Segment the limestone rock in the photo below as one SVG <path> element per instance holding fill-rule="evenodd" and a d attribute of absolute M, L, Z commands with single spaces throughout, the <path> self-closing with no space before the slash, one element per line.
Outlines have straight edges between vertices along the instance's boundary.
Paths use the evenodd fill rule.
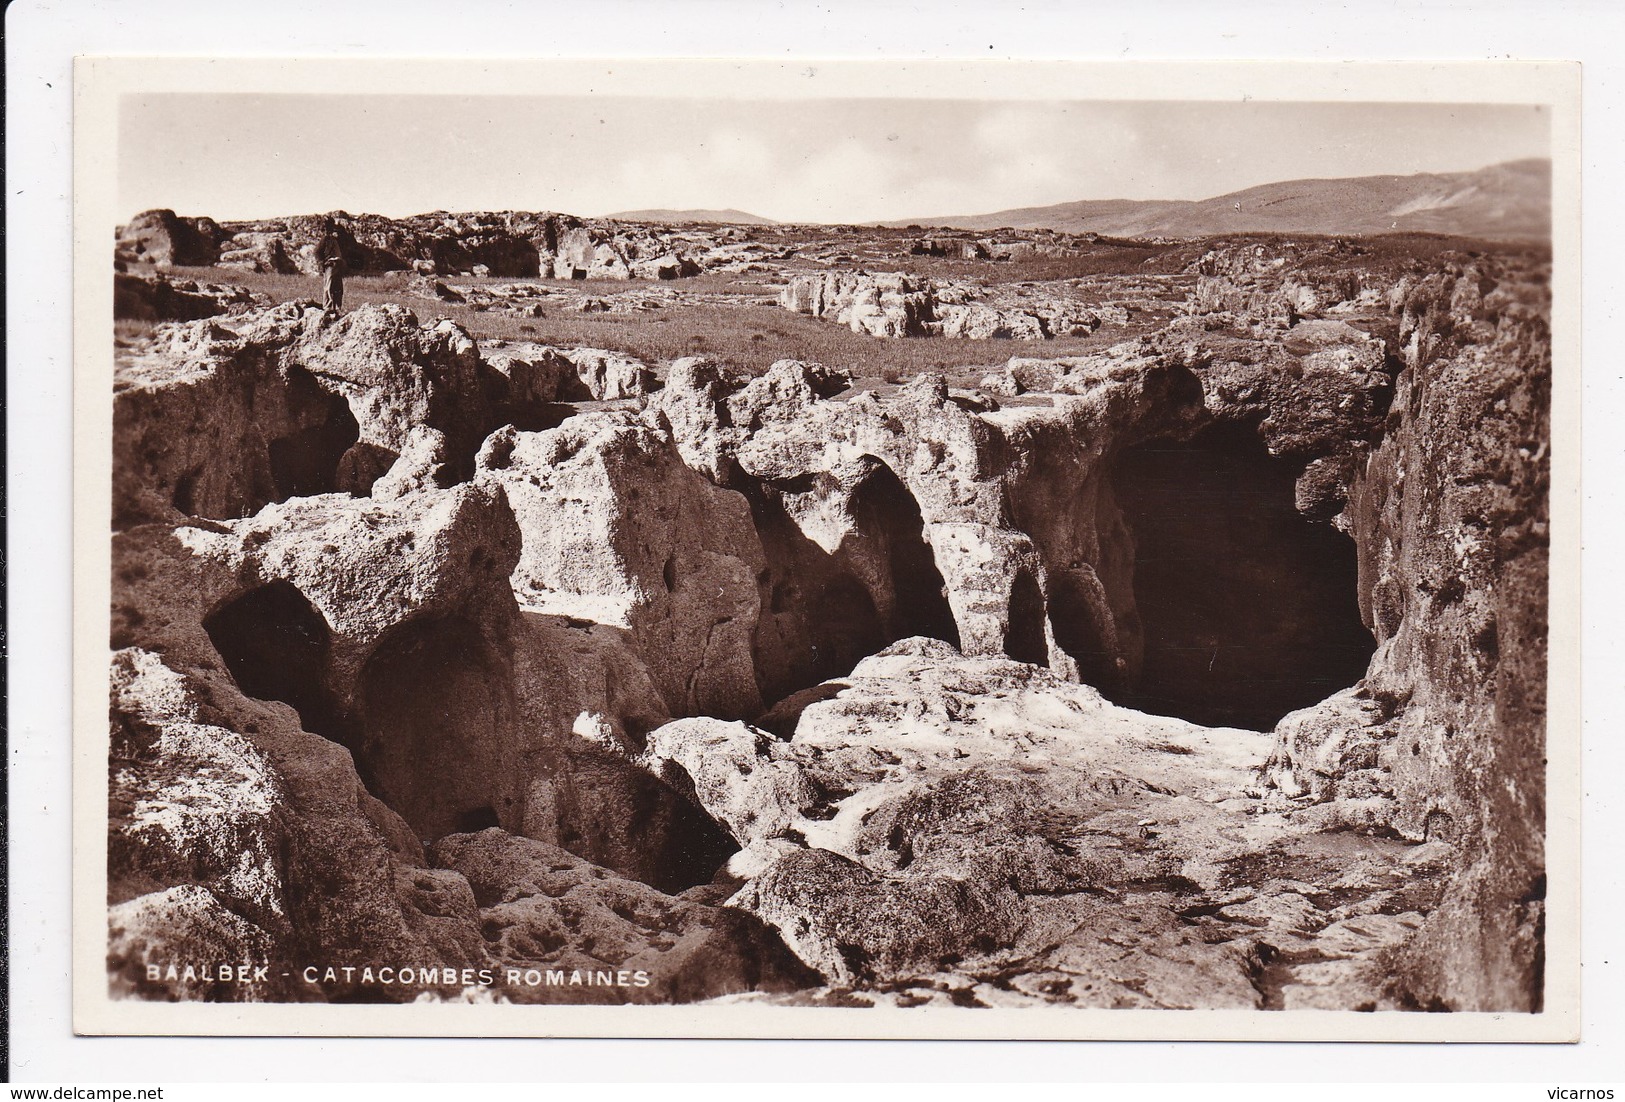
<path fill-rule="evenodd" d="M 425 329 L 403 308 L 363 306 L 327 325 L 320 314 L 293 304 L 219 321 L 201 321 L 166 329 L 141 354 L 122 365 L 115 396 L 115 513 L 127 522 L 191 515 L 226 519 L 245 516 L 269 502 L 340 489 L 364 494 L 427 429 L 445 436 L 443 485 L 471 474 L 473 454 L 494 416 L 487 372 L 468 334 L 446 321 Z"/>
<path fill-rule="evenodd" d="M 244 516 L 270 501 L 333 488 L 340 459 L 355 441 L 357 429 L 345 403 L 303 370 L 284 371 L 273 353 L 210 320 L 164 330 L 142 358 L 121 366 L 114 397 L 114 510 L 116 526 L 189 515 L 225 518 Z"/>
<path fill-rule="evenodd" d="M 516 1002 L 558 1003 L 689 1002 L 745 991 L 788 992 L 815 983 L 816 976 L 787 951 L 774 932 L 752 916 L 732 909 L 705 906 L 666 896 L 640 883 L 624 880 L 550 845 L 490 830 L 442 839 L 433 849 L 434 860 L 467 876 L 481 909 L 481 924 L 493 955 L 503 968 L 520 970 L 521 982 L 504 986 L 504 995 Z M 533 969 L 540 973 L 533 987 L 522 976 Z M 548 972 L 564 973 L 555 982 L 546 979 Z"/>
<path fill-rule="evenodd" d="M 146 953 L 199 952 L 347 963 L 386 954 L 433 964 L 649 973 L 648 989 L 582 983 L 580 998 L 864 1000 L 893 1005 L 1539 1009 L 1542 929 L 1550 281 L 1539 257 L 1499 250 L 1398 260 L 1369 240 L 1162 242 L 1142 274 L 980 283 L 856 272 L 886 251 L 862 230 L 752 244 L 726 232 L 519 213 L 282 219 L 217 227 L 158 211 L 120 243 L 116 308 L 140 323 L 120 326 L 115 417 L 111 983 L 146 998 L 416 998 L 349 985 L 249 993 L 144 982 Z M 304 303 L 264 308 L 229 288 L 128 273 L 202 254 L 269 272 L 305 268 L 329 223 L 354 270 L 659 280 L 716 262 L 784 286 L 782 304 L 875 337 L 1074 338 L 1136 320 L 1143 332 L 1066 357 L 1015 357 L 970 392 L 933 373 L 870 393 L 817 363 L 781 359 L 759 378 L 698 358 L 653 368 L 611 351 L 514 344 L 481 355 L 466 331 L 385 306 L 325 318 Z M 1348 550 L 1347 617 L 1323 623 L 1282 557 L 1248 575 L 1247 546 L 1289 551 L 1262 513 L 1209 491 L 1241 463 L 1287 522 Z M 587 304 L 618 314 L 713 302 L 706 287 L 636 286 L 619 293 L 481 280 L 415 292 L 528 318 Z M 1195 725 L 1110 705 L 1105 698 L 1195 714 L 1190 697 L 1268 696 L 1264 676 L 1320 686 L 1269 711 L 1274 733 Z M 1101 242 L 1017 231 L 901 244 L 930 256 L 1082 256 Z M 1356 658 L 1337 676 L 1301 677 L 1293 652 L 1346 645 Z M 638 406 L 580 415 L 573 402 Z M 1171 538 L 1153 514 L 1185 518 Z M 1282 631 L 1239 635 L 1272 616 Z"/>
<path fill-rule="evenodd" d="M 820 275 L 798 276 L 790 281 L 780 296 L 780 304 L 797 312 L 830 319 L 857 332 L 879 337 L 923 336 L 934 317 L 930 283 L 918 283 L 906 276 L 895 273 L 876 274 L 837 271 Z"/>
<path fill-rule="evenodd" d="M 632 278 L 643 279 L 669 280 L 693 276 L 700 274 L 700 267 L 691 260 L 671 253 L 660 256 L 638 261 L 629 266 Z"/>
<path fill-rule="evenodd" d="M 743 847 L 783 835 L 803 811 L 817 803 L 818 794 L 799 763 L 786 758 L 774 759 L 769 752 L 774 740 L 769 735 L 744 724 L 699 718 L 682 720 L 658 728 L 649 738 L 645 759 L 653 773 L 667 777 L 677 788 L 691 790 L 699 804 Z"/>
<path fill-rule="evenodd" d="M 779 928 L 797 954 L 836 982 L 881 981 L 942 969 L 949 957 L 961 957 L 973 944 L 996 945 L 1010 938 L 1019 926 L 1017 895 L 1003 884 L 913 876 L 903 883 L 885 879 L 850 859 L 822 850 L 802 850 L 777 862 L 737 898 L 737 902 Z M 804 933 L 800 926 L 811 916 L 813 920 Z"/>
<path fill-rule="evenodd" d="M 254 925 L 252 936 L 265 942 L 288 933 L 286 897 L 277 855 L 285 836 L 277 815 L 288 799 L 282 781 L 263 752 L 242 734 L 201 720 L 197 689 L 150 651 L 130 647 L 114 654 L 112 720 L 114 768 L 110 778 L 114 800 L 127 811 L 109 824 L 110 898 L 117 903 L 160 886 L 191 883 L 210 891 L 210 901 L 222 901 Z M 194 894 L 188 907 L 203 900 Z"/>
<path fill-rule="evenodd" d="M 484 356 L 486 363 L 506 378 L 510 409 L 530 413 L 545 405 L 562 401 L 579 400 L 588 396 L 579 383 L 576 365 L 560 350 L 545 345 L 519 344 L 505 346 Z"/>
<path fill-rule="evenodd" d="M 204 971 L 212 972 L 222 963 L 257 965 L 269 959 L 274 945 L 264 932 L 230 910 L 206 889 L 191 884 L 152 893 L 114 905 L 109 911 L 109 991 L 115 997 L 138 997 L 168 1001 L 259 1001 L 272 993 L 268 985 L 204 978 Z M 178 980 L 150 981 L 146 975 L 146 962 L 188 962 L 194 977 L 187 979 L 184 963 Z"/>
<path fill-rule="evenodd" d="M 156 209 L 142 212 L 116 231 L 119 249 L 145 261 L 164 266 L 205 266 L 213 264 L 218 259 L 221 239 L 224 235 L 219 225 L 209 218 L 179 218 L 171 209 Z"/>
<path fill-rule="evenodd" d="M 482 958 L 478 930 L 471 924 L 435 925 L 434 914 L 400 874 L 407 857 L 394 854 L 383 832 L 405 828 L 391 812 L 375 804 L 366 808 L 349 753 L 303 730 L 289 707 L 245 698 L 227 675 L 186 661 L 192 640 L 160 659 L 149 649 L 126 649 L 115 654 L 115 746 L 110 844 L 116 873 L 110 880 L 110 980 L 113 990 L 158 998 L 279 999 L 312 997 L 282 975 L 287 963 L 318 958 L 336 965 L 374 963 L 384 955 L 457 965 Z M 147 961 L 282 964 L 253 987 L 145 974 Z M 166 630 L 177 642 L 203 630 L 171 623 Z M 334 998 L 356 989 L 347 982 L 324 992 Z"/>
<path fill-rule="evenodd" d="M 140 277 L 121 273 L 115 276 L 114 299 L 114 317 L 153 321 L 189 321 L 271 305 L 266 297 L 235 286 L 186 280 L 173 280 L 160 276 Z"/>
<path fill-rule="evenodd" d="M 773 713 L 787 740 L 716 731 L 718 771 L 755 748 L 749 776 L 774 763 L 797 762 L 816 786 L 819 800 L 803 808 L 732 900 L 780 929 L 789 947 L 842 988 L 908 992 L 901 1006 L 938 1001 L 967 1005 L 1063 1004 L 1108 1007 L 1254 1007 L 1314 984 L 1313 972 L 1283 965 L 1264 992 L 1255 981 L 1279 946 L 1313 946 L 1318 932 L 1356 914 L 1397 913 L 1439 893 L 1440 880 L 1420 878 L 1412 847 L 1386 840 L 1326 833 L 1281 814 L 1256 812 L 1239 832 L 1228 827 L 1273 742 L 1269 735 L 1207 729 L 1112 707 L 1095 693 L 1029 665 L 991 658 L 964 658 L 940 640 L 906 640 L 859 664 L 852 674 Z M 1350 952 L 1363 969 L 1339 990 L 1350 1001 L 1395 1006 L 1375 959 L 1409 936 L 1409 926 L 1378 926 Z M 1338 902 L 1309 903 L 1291 875 L 1323 881 L 1341 875 Z M 739 807 L 748 781 L 695 786 L 719 808 Z M 1258 869 L 1283 870 L 1268 883 Z"/>
<path fill-rule="evenodd" d="M 263 273 L 294 274 L 302 270 L 298 261 L 288 252 L 288 245 L 284 238 L 274 233 L 234 233 L 222 246 L 218 262 L 221 267 L 234 268 Z"/>
<path fill-rule="evenodd" d="M 513 587 L 525 607 L 626 628 L 672 712 L 723 715 L 746 715 L 761 707 L 751 660 L 751 636 L 758 609 L 756 577 L 762 566 L 761 549 L 743 497 L 713 485 L 686 467 L 671 440 L 652 431 L 632 414 L 603 413 L 580 416 L 546 433 L 510 433 L 487 444 L 480 457 L 482 483 L 503 487 L 526 536 Z"/>
<path fill-rule="evenodd" d="M 1362 611 L 1380 643 L 1367 682 L 1373 695 L 1402 707 L 1384 726 L 1393 733 L 1379 760 L 1388 769 L 1397 806 L 1391 826 L 1410 837 L 1449 841 L 1473 857 L 1453 888 L 1451 902 L 1429 917 L 1404 958 L 1417 999 L 1464 1009 L 1540 1005 L 1539 974 L 1528 953 L 1543 919 L 1543 864 L 1545 699 L 1547 523 L 1547 432 L 1551 358 L 1538 337 L 1543 323 L 1505 303 L 1506 313 L 1468 334 L 1411 341 L 1392 401 L 1403 417 L 1358 464 L 1340 522 L 1361 547 Z M 1435 324 L 1424 285 L 1404 305 L 1422 332 Z M 1482 784 L 1491 773 L 1517 783 Z M 1525 292 L 1537 313 L 1543 295 Z"/>
<path fill-rule="evenodd" d="M 574 364 L 580 382 L 592 400 L 614 400 L 640 397 L 651 393 L 657 386 L 654 374 L 647 365 L 629 356 L 599 349 L 582 348 L 565 351 L 564 356 Z"/>
<path fill-rule="evenodd" d="M 283 362 L 306 370 L 327 389 L 344 397 L 359 427 L 359 437 L 344 463 L 347 487 L 363 491 L 404 449 L 413 427 L 425 426 L 445 433 L 450 454 L 466 464 L 493 420 L 486 407 L 484 368 L 475 344 L 465 331 L 449 320 L 420 328 L 414 315 L 402 307 L 360 307 L 327 326 L 308 315 Z"/>
<path fill-rule="evenodd" d="M 998 338 L 1019 339 L 1042 339 L 1048 335 L 1041 319 L 1030 313 L 999 310 L 989 306 L 973 304 L 965 305 L 939 306 L 937 311 L 941 320 L 941 332 L 944 337 L 981 340 Z"/>

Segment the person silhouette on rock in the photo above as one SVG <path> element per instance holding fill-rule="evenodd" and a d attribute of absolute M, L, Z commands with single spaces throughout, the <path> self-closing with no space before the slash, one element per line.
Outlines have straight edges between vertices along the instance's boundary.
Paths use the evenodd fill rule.
<path fill-rule="evenodd" d="M 341 311 L 343 298 L 343 277 L 347 269 L 341 242 L 338 236 L 336 224 L 329 219 L 325 226 L 325 233 L 317 247 L 317 258 L 321 268 L 322 282 L 322 303 L 324 316 L 335 316 Z"/>
<path fill-rule="evenodd" d="M 331 257 L 323 260 L 323 313 L 337 314 L 341 311 L 343 296 L 343 274 L 344 262 L 342 257 Z"/>

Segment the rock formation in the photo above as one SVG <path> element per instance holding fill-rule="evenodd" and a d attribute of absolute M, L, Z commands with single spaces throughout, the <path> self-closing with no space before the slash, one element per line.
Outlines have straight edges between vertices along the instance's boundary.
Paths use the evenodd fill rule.
<path fill-rule="evenodd" d="M 220 284 L 190 280 L 171 280 L 158 276 L 140 277 L 121 273 L 115 276 L 114 295 L 114 318 L 142 321 L 178 321 L 197 320 L 227 313 L 239 313 L 251 308 L 269 306 L 271 302 L 266 297 L 229 284 Z"/>
<path fill-rule="evenodd" d="M 142 212 L 117 231 L 116 251 L 124 263 L 151 263 L 167 266 L 219 266 L 259 272 L 318 274 L 316 247 L 331 226 L 352 272 L 418 271 L 429 274 L 603 280 L 668 280 L 698 275 L 703 266 L 688 254 L 705 252 L 727 239 L 725 230 L 692 227 L 674 235 L 661 229 L 547 213 L 508 212 L 456 214 L 437 212 L 398 220 L 336 211 L 323 216 L 305 216 L 220 224 L 206 218 L 179 218 L 171 210 Z"/>
<path fill-rule="evenodd" d="M 168 266 L 208 266 L 218 261 L 226 231 L 210 218 L 180 218 L 171 209 L 143 211 L 118 231 L 117 251 L 125 261 L 141 261 Z"/>
<path fill-rule="evenodd" d="M 792 275 L 779 297 L 779 304 L 796 312 L 831 320 L 856 332 L 879 337 L 910 337 L 937 336 L 977 340 L 1003 339 L 1044 340 L 1054 337 L 1089 335 L 1102 325 L 1103 313 L 1063 295 L 1033 297 L 1021 291 L 999 290 L 961 281 L 943 284 L 894 273 L 869 274 L 861 271 L 842 270 L 812 275 Z M 1105 317 L 1121 318 L 1121 312 L 1107 309 Z"/>
<path fill-rule="evenodd" d="M 121 345 L 115 398 L 109 963 L 115 992 L 156 998 L 854 1001 L 895 1005 L 1538 1010 L 1542 993 L 1549 274 L 1519 251 L 1367 267 L 1364 254 L 1214 242 L 1156 288 L 1185 295 L 1171 323 L 1073 357 L 1011 359 L 973 392 L 928 371 L 894 391 L 853 390 L 849 373 L 788 357 L 757 377 L 697 356 L 663 362 L 534 342 L 482 346 L 460 325 L 371 304 L 334 319 L 301 302 L 265 306 L 199 285 L 127 283 L 122 301 L 158 325 Z M 549 260 L 599 279 L 672 254 L 670 237 L 609 236 L 560 218 L 435 215 L 398 224 L 339 218 L 362 264 L 480 265 L 505 276 Z M 909 279 L 830 273 L 785 285 L 784 304 L 882 336 L 996 335 L 1011 286 L 979 300 Z M 255 989 L 149 979 L 141 964 L 160 954 L 422 966 L 412 983 L 294 975 Z M 1118 323 L 1037 307 L 1039 336 Z M 310 224 L 288 219 L 267 232 L 295 259 Z M 148 251 L 187 231 L 155 217 Z"/>

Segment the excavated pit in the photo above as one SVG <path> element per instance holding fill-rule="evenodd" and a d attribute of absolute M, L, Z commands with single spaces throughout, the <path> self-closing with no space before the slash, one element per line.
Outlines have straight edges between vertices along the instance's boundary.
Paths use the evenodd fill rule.
<path fill-rule="evenodd" d="M 1144 653 L 1138 675 L 1112 699 L 1131 708 L 1183 718 L 1204 725 L 1268 730 L 1288 712 L 1312 705 L 1363 676 L 1376 645 L 1358 614 L 1356 544 L 1327 524 L 1308 521 L 1294 507 L 1295 466 L 1269 455 L 1252 426 L 1234 423 L 1209 426 L 1187 441 L 1156 440 L 1125 450 L 1114 469 L 1114 491 L 1134 540 L 1134 595 L 1144 634 Z"/>
<path fill-rule="evenodd" d="M 308 372 L 291 368 L 287 373 L 286 401 L 299 427 L 287 435 L 269 441 L 267 446 L 270 469 L 277 502 L 334 491 L 339 488 L 339 470 L 342 459 L 359 439 L 360 427 L 348 404 L 342 397 L 324 390 Z"/>
<path fill-rule="evenodd" d="M 324 390 L 308 372 L 290 367 L 273 389 L 247 394 L 244 416 L 255 420 L 253 426 L 198 453 L 193 462 L 174 472 L 169 488 L 170 503 L 183 515 L 226 520 L 251 515 L 266 505 L 326 493 L 351 490 L 346 470 L 360 435 L 360 426 L 344 398 Z M 135 523 L 133 516 L 121 523 Z"/>
<path fill-rule="evenodd" d="M 547 401 L 475 361 L 460 336 L 375 307 L 338 333 L 277 314 L 242 330 L 278 340 L 246 351 L 197 329 L 212 391 L 177 350 L 173 380 L 135 372 L 120 402 L 120 571 L 115 576 L 116 712 L 163 760 L 111 762 L 114 780 L 161 810 L 204 790 L 216 804 L 155 822 L 134 800 L 113 812 L 151 911 L 220 917 L 231 931 L 265 899 L 314 900 L 292 946 L 333 960 L 362 949 L 428 963 L 620 944 L 590 928 L 522 927 L 558 897 L 503 898 L 535 870 L 589 886 L 710 977 L 727 973 L 703 955 L 740 939 L 667 921 L 675 902 L 628 891 L 621 879 L 758 914 L 837 982 L 916 983 L 907 1000 L 982 1005 L 1016 994 L 1100 1001 L 1100 989 L 1046 974 L 1079 965 L 1148 1005 L 1368 1008 L 1393 978 L 1430 1009 L 1540 1007 L 1540 841 L 1545 569 L 1544 298 L 1524 315 L 1501 269 L 1430 277 L 1383 317 L 1291 324 L 1280 344 L 1267 281 L 1199 287 L 1193 307 L 1226 305 L 1254 334 L 1200 316 L 1074 364 L 1010 368 L 1008 390 L 1071 394 L 1054 412 L 971 418 L 993 404 L 928 386 L 831 414 L 819 374 L 777 371 L 768 395 L 724 395 L 698 369 L 644 420 L 660 460 L 639 468 L 600 439 L 604 473 L 573 471 L 531 502 L 474 458 L 482 438 L 505 423 L 526 434 L 633 402 Z M 493 560 L 567 529 L 604 556 L 570 581 L 559 609 L 514 611 Z M 318 501 L 246 524 L 192 525 L 183 539 L 142 529 L 182 513 L 231 520 L 289 498 L 369 493 L 387 472 L 375 509 Z M 193 633 L 201 624 L 244 694 L 290 704 L 317 744 L 223 692 Z M 393 817 L 352 796 L 359 780 L 425 841 L 499 826 L 503 832 L 414 855 Z M 460 874 L 511 938 L 445 904 Z M 1386 642 L 1362 693 L 1347 693 L 1375 652 L 1356 597 Z M 655 508 L 638 504 L 646 471 L 668 475 L 682 459 Z M 581 554 L 561 539 L 544 566 L 567 575 Z M 1149 715 L 1110 714 L 1075 679 Z M 865 665 L 892 642 L 919 635 L 961 645 L 963 657 L 919 639 Z M 681 532 L 669 551 L 639 537 L 663 523 Z M 1326 709 L 1265 735 L 1286 712 L 1325 701 Z M 1343 509 L 1355 541 L 1295 510 L 1320 518 Z M 1376 279 L 1336 292 L 1363 311 Z M 537 449 L 535 475 L 576 455 Z M 504 863 L 501 884 L 480 881 L 483 860 Z M 1144 440 L 1229 418 L 1184 440 Z M 587 873 L 531 841 L 600 865 Z M 244 739 L 196 731 L 198 714 Z M 1296 460 L 1271 458 L 1257 425 Z M 1257 274 L 1261 245 L 1232 258 Z M 1396 380 L 1392 348 L 1413 332 Z M 701 475 L 747 498 L 721 501 Z M 974 982 L 942 991 L 944 968 Z M 728 990 L 756 984 L 750 961 Z"/>
<path fill-rule="evenodd" d="M 501 664 L 473 624 L 456 617 L 408 622 L 386 635 L 362 669 L 351 709 L 341 708 L 325 683 L 332 637 L 323 616 L 289 582 L 279 581 L 253 589 L 228 602 L 205 618 L 204 627 L 240 689 L 247 695 L 292 705 L 305 729 L 351 749 L 359 776 L 370 792 L 406 819 L 419 837 L 428 840 L 456 832 L 517 826 L 517 795 L 504 781 L 513 728 L 511 692 Z"/>

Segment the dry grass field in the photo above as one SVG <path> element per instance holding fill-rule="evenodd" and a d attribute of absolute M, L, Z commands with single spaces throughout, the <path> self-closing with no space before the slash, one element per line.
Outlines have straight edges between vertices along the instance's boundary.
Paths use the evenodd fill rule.
<path fill-rule="evenodd" d="M 461 325 L 482 344 L 529 341 L 565 347 L 593 347 L 621 352 L 643 360 L 659 371 L 676 358 L 703 355 L 757 375 L 779 359 L 794 358 L 844 368 L 857 378 L 900 382 L 928 371 L 972 377 L 1017 355 L 1071 356 L 1098 350 L 1160 325 L 1154 314 L 1133 328 L 1107 327 L 1089 337 L 1061 338 L 1041 342 L 931 338 L 889 339 L 870 336 L 771 304 L 778 287 L 720 273 L 666 283 L 631 281 L 592 285 L 601 296 L 648 290 L 691 292 L 737 300 L 692 302 L 643 311 L 582 313 L 545 302 L 547 317 L 530 318 L 462 303 L 438 301 L 413 291 L 411 275 L 399 273 L 354 274 L 345 281 L 345 306 L 391 303 L 409 308 L 424 322 L 446 317 Z M 315 277 L 208 268 L 169 268 L 170 277 L 239 284 L 279 302 L 319 299 L 320 289 Z M 449 281 L 460 286 L 533 284 L 539 287 L 580 292 L 584 284 L 558 280 L 458 277 Z"/>

